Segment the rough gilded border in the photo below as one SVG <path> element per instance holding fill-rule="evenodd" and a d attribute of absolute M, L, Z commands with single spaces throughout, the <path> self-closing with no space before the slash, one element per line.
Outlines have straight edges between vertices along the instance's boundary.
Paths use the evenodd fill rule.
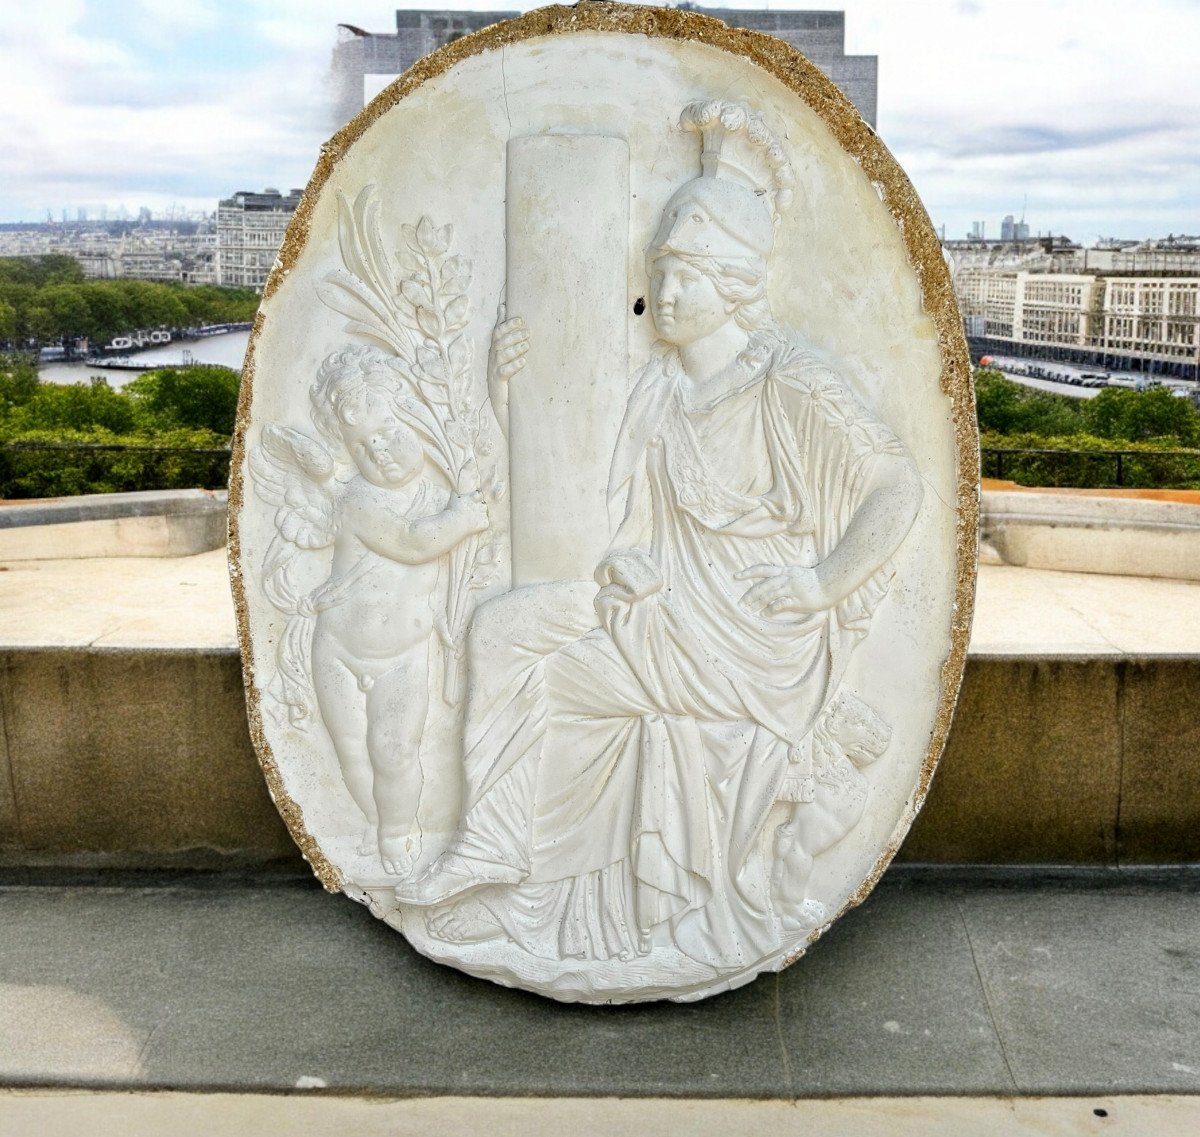
<path fill-rule="evenodd" d="M 922 804 L 947 737 L 963 673 L 974 605 L 979 515 L 979 448 L 970 360 L 947 266 L 928 215 L 900 165 L 838 87 L 789 44 L 762 33 L 733 28 L 700 12 L 588 0 L 575 7 L 555 6 L 539 9 L 452 42 L 419 61 L 382 92 L 324 146 L 263 292 L 265 302 L 278 289 L 307 241 L 315 203 L 335 166 L 373 123 L 422 84 L 475 55 L 534 38 L 588 31 L 632 34 L 697 42 L 738 55 L 769 73 L 801 97 L 827 125 L 843 149 L 857 161 L 897 223 L 922 290 L 925 310 L 935 324 L 943 363 L 940 386 L 951 399 L 957 465 L 957 522 L 956 587 L 950 652 L 942 668 L 942 688 L 930 740 L 915 791 L 881 855 L 858 890 L 824 926 L 809 935 L 806 945 L 782 959 L 781 967 L 792 962 L 847 910 L 865 899 L 895 855 Z M 260 306 L 252 329 L 242 377 L 231 461 L 228 555 L 242 657 L 251 736 L 272 796 L 293 838 L 327 890 L 341 891 L 344 880 L 306 829 L 301 809 L 287 793 L 274 756 L 264 734 L 240 563 L 239 517 L 243 501 L 245 441 L 253 389 L 257 340 L 265 317 Z"/>

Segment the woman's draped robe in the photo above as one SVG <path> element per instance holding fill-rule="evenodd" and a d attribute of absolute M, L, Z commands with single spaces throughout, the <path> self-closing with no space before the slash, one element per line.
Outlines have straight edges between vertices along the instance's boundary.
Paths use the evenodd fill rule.
<path fill-rule="evenodd" d="M 592 583 L 568 582 L 517 589 L 480 608 L 471 636 L 464 820 L 451 851 L 477 864 L 482 880 L 503 881 L 472 892 L 522 948 L 543 957 L 603 959 L 669 945 L 718 970 L 750 964 L 779 945 L 760 836 L 785 775 L 811 761 L 811 734 L 891 577 L 890 562 L 828 612 L 768 617 L 749 613 L 739 603 L 753 582 L 734 579 L 747 566 L 815 565 L 835 548 L 858 508 L 904 450 L 891 432 L 870 417 L 823 362 L 774 331 L 757 333 L 737 364 L 742 373 L 720 397 L 700 407 L 685 407 L 677 353 L 669 349 L 648 364 L 630 398 L 613 462 L 609 496 L 628 503 L 613 550 L 640 549 L 660 570 L 662 589 L 636 602 L 614 604 L 598 627 Z"/>

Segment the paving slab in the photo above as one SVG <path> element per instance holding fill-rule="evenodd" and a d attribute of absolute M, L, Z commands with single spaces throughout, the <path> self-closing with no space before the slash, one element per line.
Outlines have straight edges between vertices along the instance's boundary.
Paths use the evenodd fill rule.
<path fill-rule="evenodd" d="M 109 558 L 28 562 L 0 560 L 0 647 L 69 646 L 104 648 L 237 649 L 236 626 L 223 549 L 192 556 L 171 558 Z M 975 624 L 970 649 L 973 655 L 1059 656 L 1200 655 L 1200 582 L 1106 576 L 982 564 L 980 568 Z"/>
<path fill-rule="evenodd" d="M 796 967 L 699 1004 L 597 1008 L 562 1005 L 483 982 L 426 961 L 368 913 L 303 881 L 197 876 L 13 882 L 0 888 L 0 1086 L 280 1092 L 311 1084 L 329 1092 L 388 1095 L 788 1099 L 809 1096 L 1199 1093 L 1200 873 L 967 874 L 894 871 L 859 910 L 849 914 Z"/>
<path fill-rule="evenodd" d="M 1151 1085 L 1166 1091 L 1194 1092 L 1200 1078 L 1200 905 L 1194 892 L 1178 892 L 1177 902 L 1162 904 L 1162 893 L 1129 883 L 1097 890 L 1032 889 L 1023 884 L 981 892 L 965 890 L 957 896 L 987 1002 L 1015 1082 L 1026 1092 L 1054 1094 L 1065 1084 L 1104 1086 L 1115 1092 L 1139 1090 Z"/>
<path fill-rule="evenodd" d="M 993 656 L 1081 656 L 1114 657 L 1127 656 L 1200 655 L 1200 582 L 1116 576 L 984 565 L 980 567 L 976 613 L 970 649 L 971 654 Z"/>
<path fill-rule="evenodd" d="M 95 648 L 223 648 L 236 651 L 237 637 L 224 548 L 186 557 L 142 558 L 134 557 L 28 561 L 0 561 L 0 646 L 19 647 L 68 646 Z"/>

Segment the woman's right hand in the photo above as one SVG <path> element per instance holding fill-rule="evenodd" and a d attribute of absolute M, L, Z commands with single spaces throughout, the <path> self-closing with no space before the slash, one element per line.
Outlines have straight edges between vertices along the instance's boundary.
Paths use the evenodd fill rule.
<path fill-rule="evenodd" d="M 606 609 L 619 604 L 632 604 L 662 590 L 663 579 L 658 566 L 647 553 L 636 549 L 630 549 L 611 554 L 602 561 L 596 570 L 595 579 L 600 588 L 595 599 L 596 611 L 604 618 Z"/>

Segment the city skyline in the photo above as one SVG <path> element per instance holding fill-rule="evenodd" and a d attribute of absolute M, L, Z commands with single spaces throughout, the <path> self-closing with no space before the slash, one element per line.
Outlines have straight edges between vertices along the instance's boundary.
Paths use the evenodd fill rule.
<path fill-rule="evenodd" d="M 979 218 L 995 233 L 1004 215 L 1024 212 L 1031 231 L 1065 233 L 1076 239 L 1153 237 L 1200 230 L 1200 134 L 1188 44 L 1200 41 L 1200 5 L 1182 0 L 1152 0 L 1136 7 L 1069 0 L 1044 5 L 1027 0 L 936 0 L 890 5 L 881 0 L 766 5 L 725 0 L 724 7 L 825 8 L 846 11 L 847 52 L 879 56 L 879 133 L 905 167 L 938 227 L 950 238 L 965 236 Z M 332 128 L 328 65 L 339 21 L 385 32 L 395 27 L 395 9 L 432 5 L 329 0 L 199 0 L 169 12 L 146 0 L 48 0 L 6 13 L 8 36 L 0 51 L 0 120 L 7 128 L 6 177 L 0 191 L 0 222 L 29 221 L 106 209 L 213 210 L 217 200 L 241 188 L 303 185 Z M 468 2 L 457 7 L 494 9 L 498 4 Z"/>

